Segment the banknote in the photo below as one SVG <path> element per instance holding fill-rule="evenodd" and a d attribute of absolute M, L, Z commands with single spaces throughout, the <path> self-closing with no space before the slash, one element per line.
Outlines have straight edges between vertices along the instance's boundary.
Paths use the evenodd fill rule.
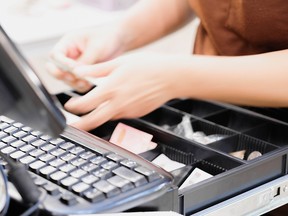
<path fill-rule="evenodd" d="M 153 149 L 158 145 L 154 142 L 152 142 L 153 135 L 150 134 L 132 127 L 127 125 L 120 122 L 117 125 L 113 132 L 109 141 L 112 143 L 122 147 L 136 154 L 139 154 L 149 150 Z"/>

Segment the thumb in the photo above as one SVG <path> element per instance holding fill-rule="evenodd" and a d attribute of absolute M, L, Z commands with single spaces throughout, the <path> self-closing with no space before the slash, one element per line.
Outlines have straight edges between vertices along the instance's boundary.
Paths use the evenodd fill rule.
<path fill-rule="evenodd" d="M 78 61 L 84 64 L 92 64 L 96 62 L 97 62 L 100 57 L 99 55 L 101 54 L 98 53 L 94 51 L 99 50 L 93 46 L 86 45 L 88 46 L 87 47 L 82 53 L 77 60 Z"/>
<path fill-rule="evenodd" d="M 118 65 L 116 61 L 117 60 L 113 60 L 109 61 L 92 65 L 78 66 L 73 69 L 73 73 L 74 73 L 79 76 L 84 77 L 104 77 L 109 75 Z"/>

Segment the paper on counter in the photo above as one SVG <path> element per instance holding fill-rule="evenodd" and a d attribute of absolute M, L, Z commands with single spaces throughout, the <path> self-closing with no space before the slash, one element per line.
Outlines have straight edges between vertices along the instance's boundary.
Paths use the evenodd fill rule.
<path fill-rule="evenodd" d="M 114 144 L 115 144 L 136 154 L 139 154 L 149 150 L 153 149 L 158 145 L 150 140 L 154 137 L 150 134 L 142 131 L 122 123 L 118 123 L 112 134 L 112 135 L 109 141 Z"/>
<path fill-rule="evenodd" d="M 193 171 L 180 187 L 179 190 L 183 189 L 184 188 L 197 183 L 207 179 L 213 177 L 212 175 L 198 168 L 195 168 Z"/>
<path fill-rule="evenodd" d="M 170 172 L 174 170 L 178 169 L 185 166 L 185 164 L 177 162 L 178 161 L 174 161 L 169 158 L 165 155 L 163 154 L 161 154 L 151 162 L 153 163 L 164 169 L 169 172 Z"/>

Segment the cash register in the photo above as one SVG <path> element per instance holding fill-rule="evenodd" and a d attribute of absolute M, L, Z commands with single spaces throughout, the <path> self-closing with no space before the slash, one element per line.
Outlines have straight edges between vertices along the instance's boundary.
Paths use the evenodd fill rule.
<path fill-rule="evenodd" d="M 108 122 L 89 132 L 82 131 L 65 124 L 65 120 L 58 107 L 78 92 L 63 92 L 54 96 L 49 94 L 35 74 L 33 70 L 1 28 L 0 33 L 0 116 L 0 150 L 2 157 L 1 183 L 0 215 L 9 214 L 13 215 L 35 213 L 42 215 L 62 215 L 93 214 L 110 212 L 143 211 L 173 211 L 186 215 L 232 215 L 253 214 L 253 210 L 266 207 L 275 201 L 283 200 L 288 194 L 287 166 L 288 162 L 288 126 L 287 109 L 242 107 L 211 101 L 204 101 L 189 99 L 179 99 L 171 101 L 145 116 L 137 119 L 124 119 Z M 119 122 L 152 135 L 157 147 L 139 155 L 130 152 L 110 142 L 111 135 Z M 223 137 L 208 143 L 185 136 L 177 130 L 184 118 L 195 132 L 200 132 L 208 137 Z M 161 154 L 185 166 L 168 172 L 152 163 Z M 212 177 L 185 187 L 180 187 L 196 169 L 204 171 Z M 30 180 L 20 181 L 24 178 L 12 172 L 21 165 Z M 264 187 L 264 192 L 252 192 L 260 187 Z M 259 156 L 251 159 L 250 155 L 256 152 Z M 234 200 L 235 205 L 227 204 L 228 200 Z M 265 187 L 280 179 L 280 183 Z M 242 198 L 245 193 L 249 193 L 247 199 Z M 29 194 L 26 188 L 34 188 Z"/>
<path fill-rule="evenodd" d="M 175 197 L 172 175 L 139 156 L 88 133 L 66 125 L 65 119 L 57 105 L 57 99 L 47 92 L 32 68 L 9 38 L 2 28 L 0 28 L 0 97 L 1 101 L 0 108 L 0 133 L 1 171 L 2 177 L 0 183 L 3 190 L 0 201 L 1 215 L 9 214 L 14 215 L 22 214 L 27 215 L 35 213 L 42 215 L 90 214 L 104 212 L 122 212 L 143 205 L 143 208 L 158 210 L 157 201 L 158 197 Z M 175 199 L 167 198 L 166 209 L 176 206 Z M 24 172 L 28 174 L 24 178 Z"/>

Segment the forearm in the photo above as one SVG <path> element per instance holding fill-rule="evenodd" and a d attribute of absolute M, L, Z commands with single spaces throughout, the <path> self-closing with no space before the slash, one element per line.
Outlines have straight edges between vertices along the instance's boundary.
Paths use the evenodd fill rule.
<path fill-rule="evenodd" d="M 232 103 L 246 105 L 260 106 L 281 107 L 288 106 L 288 50 L 270 53 L 250 56 L 228 57 L 191 56 L 184 60 L 186 63 L 181 65 L 182 71 L 179 86 L 177 89 L 177 96 L 181 96 L 202 99 L 215 100 Z"/>
<path fill-rule="evenodd" d="M 134 6 L 129 10 L 127 12 L 121 20 L 120 23 L 120 27 L 123 32 L 125 50 L 128 51 L 142 46 L 160 38 L 178 28 L 184 24 L 190 19 L 192 12 L 186 0 L 142 0 Z"/>

